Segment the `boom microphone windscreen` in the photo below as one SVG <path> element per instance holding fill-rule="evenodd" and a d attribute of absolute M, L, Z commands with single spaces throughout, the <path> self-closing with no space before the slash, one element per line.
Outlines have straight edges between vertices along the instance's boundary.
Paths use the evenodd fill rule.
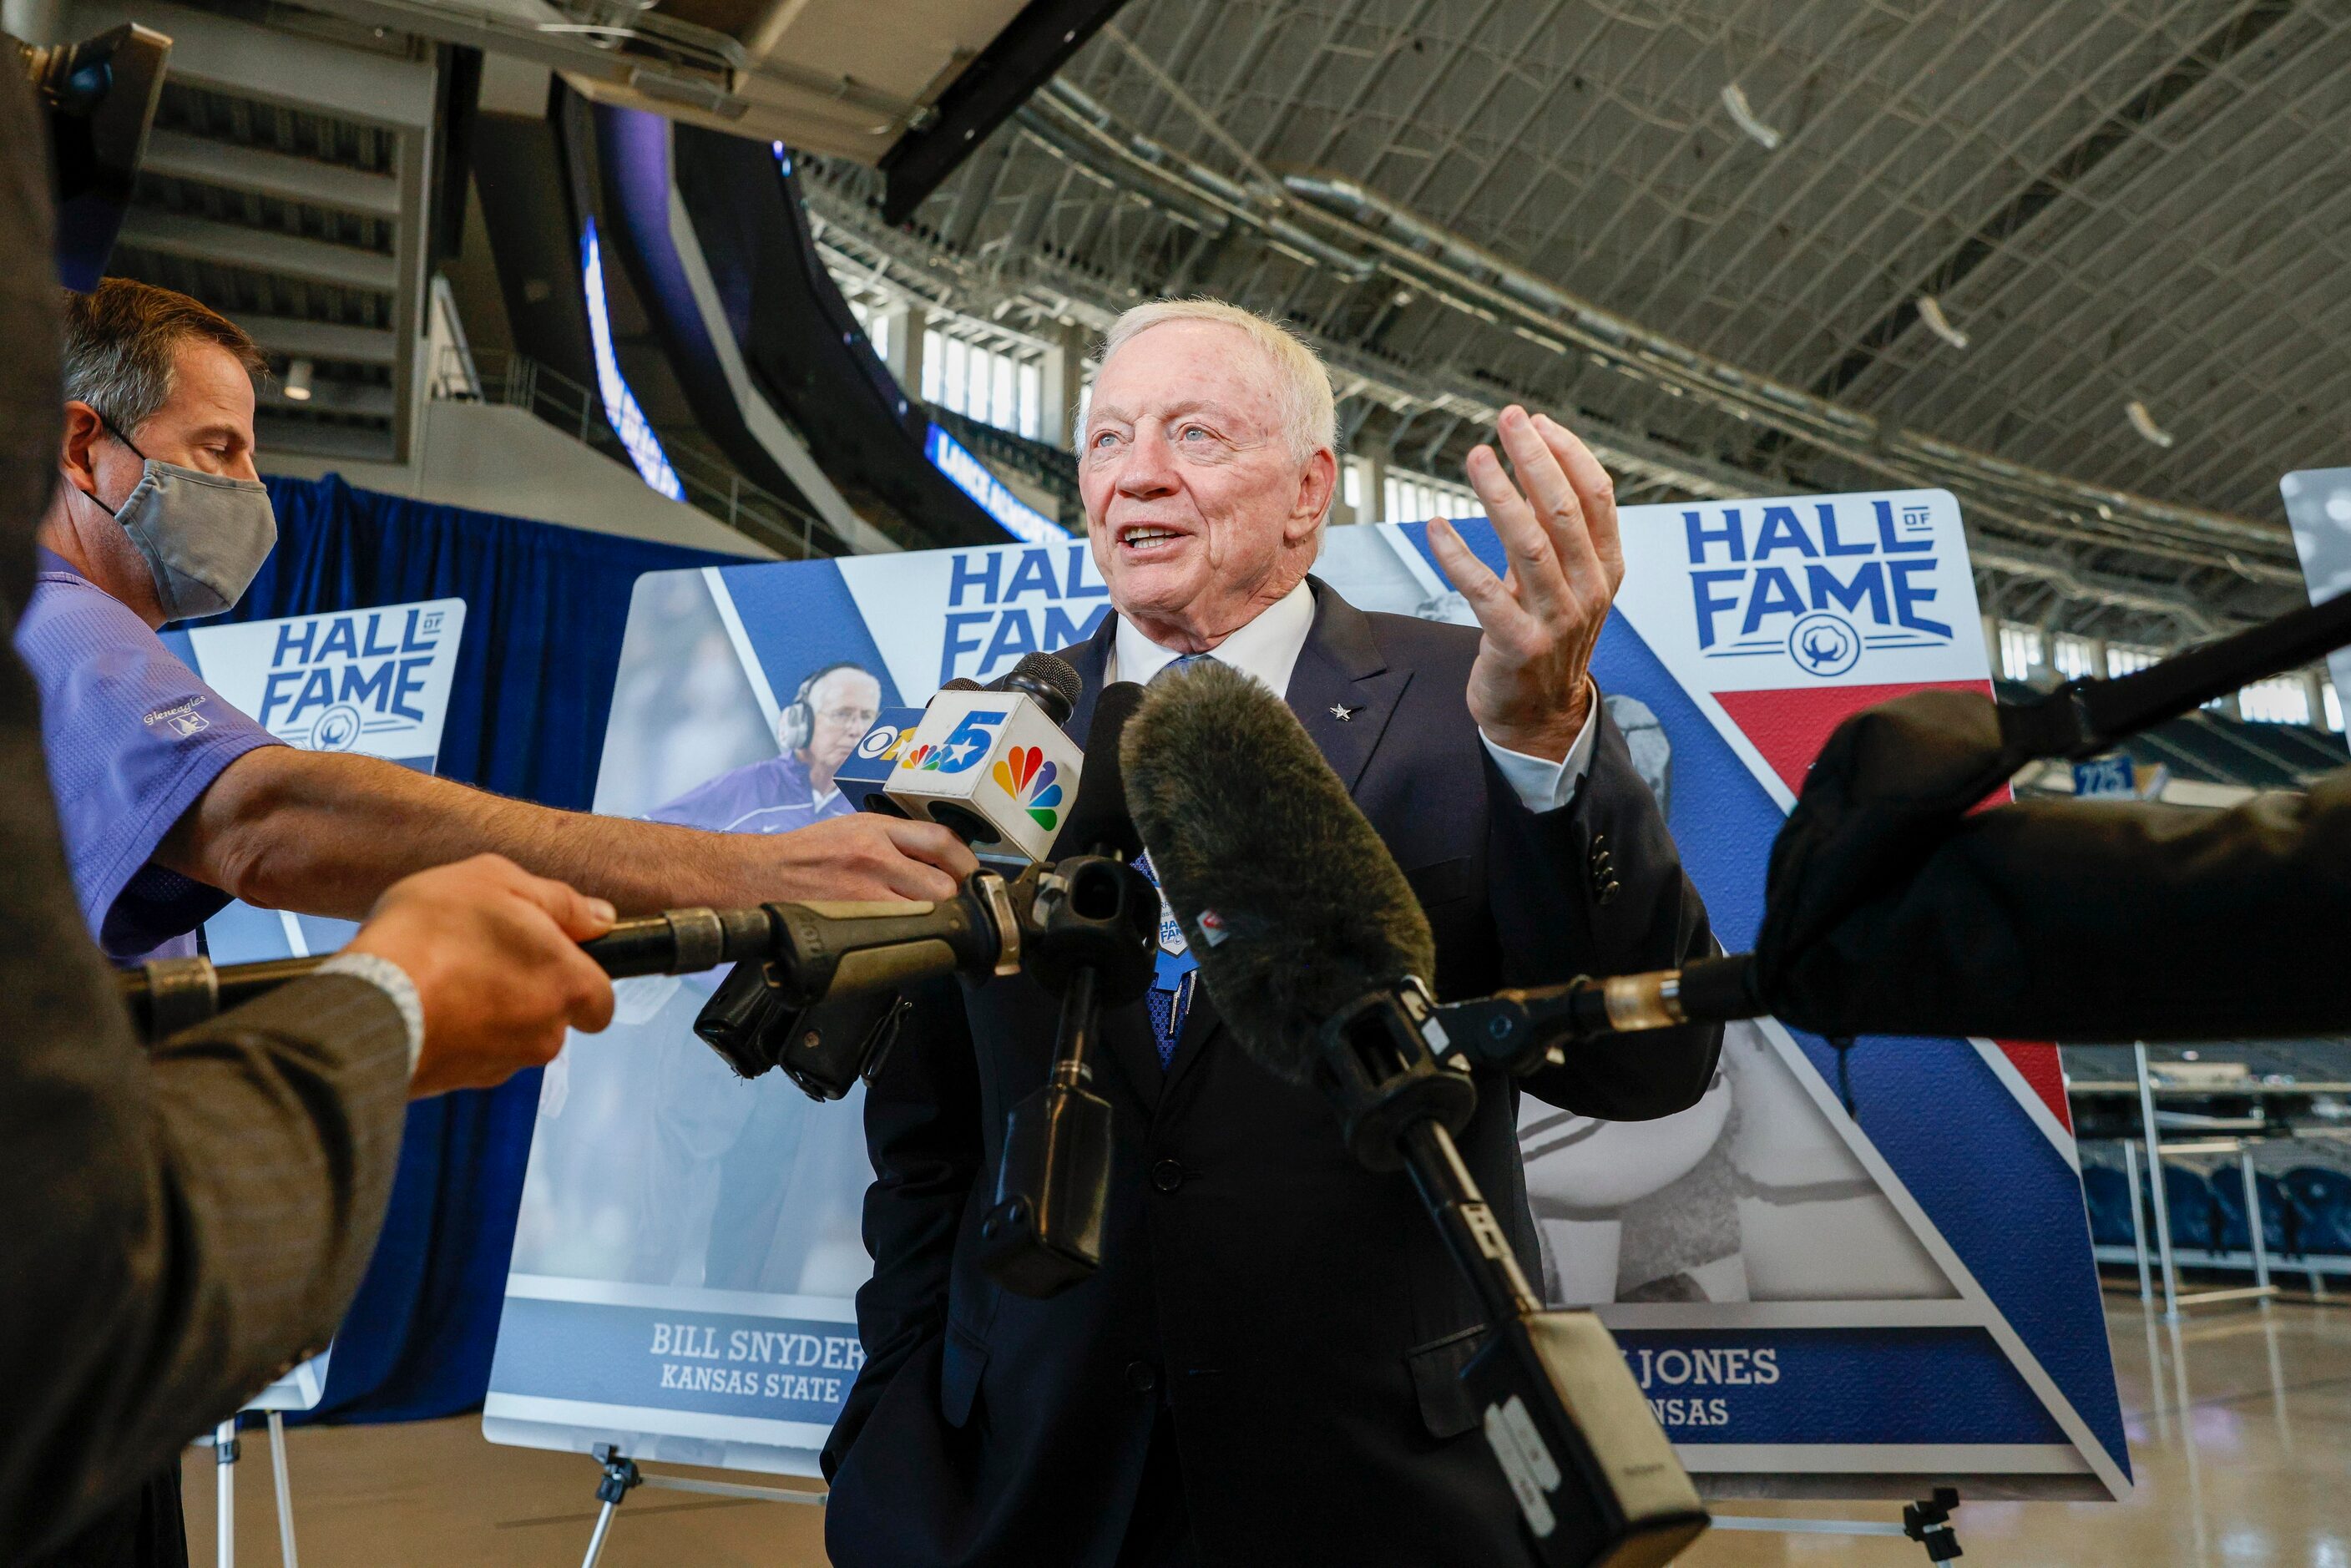
<path fill-rule="evenodd" d="M 1385 845 L 1284 703 L 1261 683 L 1213 660 L 1154 682 L 1127 732 L 1123 749 L 1126 798 L 1137 829 L 1218 1009 L 1249 1057 L 1280 1077 L 1301 1085 L 1312 1082 L 1319 1056 L 1318 1030 L 1347 1004 L 1410 976 L 1426 984 L 1434 971 L 1434 938 L 1426 916 Z"/>
<path fill-rule="evenodd" d="M 1086 737 L 1083 767 L 1076 797 L 1057 850 L 1065 855 L 1113 851 L 1130 862 L 1140 856 L 1143 845 L 1128 807 L 1121 748 L 1125 730 L 1143 703 L 1144 688 L 1129 681 L 1106 685 L 1097 699 Z"/>

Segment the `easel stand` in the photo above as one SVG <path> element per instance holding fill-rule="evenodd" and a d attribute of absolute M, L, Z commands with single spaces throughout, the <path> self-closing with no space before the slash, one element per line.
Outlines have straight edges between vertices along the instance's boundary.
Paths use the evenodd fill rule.
<path fill-rule="evenodd" d="M 2251 1287 L 2224 1288 L 2183 1293 L 2179 1291 L 2162 1163 L 2164 1148 L 2158 1129 L 2151 1074 L 2145 1042 L 2134 1042 L 2134 1063 L 2141 1110 L 2149 1189 L 2153 1205 L 2167 1322 L 2181 1322 L 2187 1306 L 2249 1300 L 2264 1301 L 2280 1294 L 2271 1279 L 2265 1243 L 2265 1224 L 2250 1144 L 2240 1138 L 2212 1138 L 2168 1145 L 2171 1153 L 2180 1155 L 2235 1155 L 2239 1164 L 2255 1283 Z M 2137 1172 L 2130 1144 L 2126 1143 L 2126 1170 L 2130 1187 L 2133 1228 L 2142 1300 L 2151 1295 L 2143 1223 L 2138 1207 Z"/>
<path fill-rule="evenodd" d="M 1905 1506 L 1902 1522 L 1716 1514 L 1712 1522 L 1716 1529 L 1766 1532 L 1904 1537 L 1922 1543 L 1931 1563 L 1940 1563 L 1963 1555 L 1949 1519 L 1960 1500 L 1956 1488 L 1936 1488 L 1928 1499 Z"/>
<path fill-rule="evenodd" d="M 590 1452 L 603 1469 L 595 1495 L 601 1505 L 581 1567 L 595 1568 L 609 1535 L 618 1508 L 631 1490 L 641 1485 L 701 1494 L 819 1506 L 825 1505 L 829 1494 L 788 1489 L 646 1474 L 614 1444 L 597 1444 Z"/>
<path fill-rule="evenodd" d="M 214 1434 L 217 1479 L 216 1563 L 219 1568 L 233 1568 L 235 1558 L 235 1469 L 242 1454 L 236 1416 L 219 1424 Z M 298 1568 L 285 1435 L 281 1412 L 273 1409 L 266 1412 L 281 1555 L 282 1568 Z"/>

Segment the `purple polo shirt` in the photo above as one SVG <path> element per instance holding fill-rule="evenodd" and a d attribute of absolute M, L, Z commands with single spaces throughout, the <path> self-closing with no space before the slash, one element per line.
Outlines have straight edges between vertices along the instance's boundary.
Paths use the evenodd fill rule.
<path fill-rule="evenodd" d="M 47 549 L 37 550 L 36 585 L 16 629 L 15 643 L 38 685 L 47 767 L 72 876 L 86 922 L 105 953 L 119 962 L 194 954 L 200 924 L 229 902 L 230 894 L 152 863 L 152 857 L 171 828 L 232 761 L 255 748 L 281 743 L 210 689 L 134 612 Z"/>
<path fill-rule="evenodd" d="M 771 834 L 790 831 L 849 811 L 849 802 L 835 790 L 818 802 L 805 765 L 789 753 L 729 770 L 647 813 L 648 820 L 725 832 Z"/>

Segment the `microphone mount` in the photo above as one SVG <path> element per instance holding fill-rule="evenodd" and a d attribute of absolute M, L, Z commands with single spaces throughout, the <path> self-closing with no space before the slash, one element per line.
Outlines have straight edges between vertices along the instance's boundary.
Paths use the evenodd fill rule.
<path fill-rule="evenodd" d="M 1009 1110 L 995 1198 L 981 1222 L 979 1260 L 984 1270 L 1008 1291 L 1037 1299 L 1050 1298 L 1090 1278 L 1100 1267 L 1113 1141 L 1113 1108 L 1090 1088 L 1092 1054 L 1102 1009 L 1140 999 L 1153 981 L 1159 895 L 1141 871 L 1109 854 L 1087 854 L 1057 862 L 1039 874 L 1027 937 L 1029 973 L 1061 1000 L 1056 1045 L 1049 1081 Z"/>
<path fill-rule="evenodd" d="M 1535 1562 L 1548 1568 L 1666 1562 L 1708 1527 L 1708 1517 L 1604 1325 L 1589 1312 L 1549 1312 L 1524 1273 L 1508 1231 L 1488 1204 L 1452 1139 L 1477 1110 L 1477 1088 L 1462 1066 L 1437 1061 L 1451 1034 L 1447 1023 L 1524 1017 L 1522 1002 L 1477 1014 L 1434 1006 L 1419 981 L 1408 977 L 1343 1007 L 1318 1030 L 1319 1082 L 1338 1112 L 1351 1153 L 1372 1170 L 1406 1170 L 1449 1255 L 1482 1307 L 1488 1340 L 1459 1375 L 1519 1506 Z"/>
<path fill-rule="evenodd" d="M 1519 1076 L 1563 1062 L 1565 1048 L 1630 1032 L 1759 1017 L 1767 1010 L 1750 994 L 1751 956 L 1737 954 L 1694 960 L 1679 968 L 1604 977 L 1581 977 L 1550 987 L 1505 989 L 1482 998 L 1435 1006 L 1430 1012 L 1441 1035 L 1435 1049 L 1470 1068 L 1496 1069 Z"/>

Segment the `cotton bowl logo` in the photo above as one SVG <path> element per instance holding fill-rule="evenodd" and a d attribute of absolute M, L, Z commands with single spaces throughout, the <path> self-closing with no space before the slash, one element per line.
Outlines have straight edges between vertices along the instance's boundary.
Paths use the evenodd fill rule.
<path fill-rule="evenodd" d="M 993 779 L 1044 829 L 1050 832 L 1058 823 L 1063 791 L 1055 780 L 1058 771 L 1056 764 L 1043 759 L 1040 748 L 1015 747 L 993 767 Z"/>
<path fill-rule="evenodd" d="M 1862 650 L 1862 639 L 1849 622 L 1831 612 L 1815 612 L 1799 618 L 1790 632 L 1787 645 L 1790 655 L 1807 674 L 1828 678 L 1844 674 L 1856 664 Z"/>
<path fill-rule="evenodd" d="M 361 731 L 361 715 L 357 707 L 349 704 L 338 704 L 322 714 L 313 727 L 310 749 L 339 752 L 350 750 L 359 738 Z"/>

